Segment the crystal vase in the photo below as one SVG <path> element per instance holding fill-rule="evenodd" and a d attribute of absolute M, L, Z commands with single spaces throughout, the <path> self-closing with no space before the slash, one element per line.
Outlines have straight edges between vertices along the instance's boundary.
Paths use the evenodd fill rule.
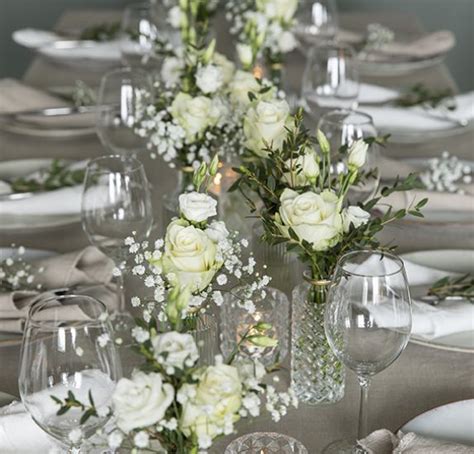
<path fill-rule="evenodd" d="M 214 364 L 215 357 L 218 353 L 218 326 L 216 318 L 210 314 L 200 314 L 186 318 L 185 321 L 185 331 L 193 336 L 198 349 L 199 355 L 198 366 L 209 366 Z"/>
<path fill-rule="evenodd" d="M 313 280 L 305 273 L 305 279 L 293 290 L 292 299 L 292 340 L 291 351 L 292 355 L 291 368 L 292 385 L 300 401 L 312 405 L 337 402 L 344 396 L 345 374 L 344 368 L 334 355 L 327 341 L 324 330 L 324 317 L 325 305 L 329 281 Z"/>

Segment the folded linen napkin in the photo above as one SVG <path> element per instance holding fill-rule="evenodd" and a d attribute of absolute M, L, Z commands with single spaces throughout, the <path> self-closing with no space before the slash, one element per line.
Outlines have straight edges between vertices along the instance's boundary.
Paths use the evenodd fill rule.
<path fill-rule="evenodd" d="M 34 421 L 21 402 L 14 402 L 4 408 L 0 409 L 0 453 L 5 454 L 53 454 L 65 452 L 56 441 L 48 436 Z M 55 414 L 58 408 L 57 404 L 49 396 L 54 395 L 62 399 L 66 396 L 67 390 L 72 390 L 77 398 L 82 401 L 88 401 L 87 393 L 91 390 L 96 405 L 101 406 L 108 405 L 115 385 L 103 372 L 93 369 L 89 369 L 76 374 L 76 381 L 68 383 L 67 387 L 61 384 L 57 384 L 47 390 L 41 391 L 29 397 L 29 401 L 46 414 Z M 107 450 L 99 449 L 95 450 L 87 448 L 87 452 L 107 452 Z M 80 388 L 75 387 L 80 383 Z"/>
<path fill-rule="evenodd" d="M 415 60 L 430 58 L 445 54 L 455 46 L 456 42 L 454 34 L 451 31 L 443 30 L 428 34 L 415 40 L 407 42 L 395 41 L 386 44 L 378 48 L 372 48 L 366 52 L 367 60 L 374 61 L 393 61 L 393 57 L 398 57 Z M 336 38 L 339 41 L 354 45 L 361 44 L 366 40 L 366 35 L 346 30 L 342 30 L 337 33 Z"/>
<path fill-rule="evenodd" d="M 51 117 L 47 117 L 40 115 L 21 115 L 18 113 L 33 110 L 58 107 L 68 107 L 68 103 L 62 99 L 40 90 L 24 84 L 14 79 L 7 78 L 0 80 L 0 113 L 16 113 L 15 120 L 27 123 L 34 124 L 38 126 L 49 127 L 77 128 L 92 127 L 95 125 L 95 114 L 91 113 L 64 115 Z"/>
<path fill-rule="evenodd" d="M 43 291 L 77 286 L 81 286 L 80 292 L 98 299 L 108 306 L 109 311 L 113 311 L 117 304 L 117 298 L 114 287 L 110 285 L 114 263 L 95 247 L 90 246 L 80 251 L 33 261 L 35 270 L 43 269 L 43 272 L 34 272 L 35 277 L 34 284 L 41 284 Z M 21 333 L 29 306 L 37 297 L 39 293 L 34 291 L 20 291 L 5 293 L 0 293 L 0 331 Z M 78 314 L 74 312 L 70 314 L 65 313 L 65 317 L 76 318 Z"/>
<path fill-rule="evenodd" d="M 88 59 L 101 61 L 114 62 L 120 61 L 121 55 L 121 40 L 114 40 L 102 42 L 97 42 L 85 41 L 83 46 L 58 48 L 51 46 L 55 41 L 67 41 L 69 38 L 47 31 L 28 28 L 15 31 L 12 35 L 13 40 L 18 44 L 31 49 L 41 49 L 41 53 L 51 57 L 73 59 Z"/>
<path fill-rule="evenodd" d="M 370 115 L 373 119 L 375 126 L 383 131 L 394 131 L 398 130 L 411 131 L 432 131 L 453 128 L 458 121 L 470 121 L 474 119 L 474 91 L 454 97 L 458 108 L 453 111 L 446 113 L 438 108 L 426 109 L 420 106 L 416 106 L 407 108 L 387 106 L 361 106 L 360 110 Z"/>
<path fill-rule="evenodd" d="M 359 441 L 359 445 L 365 449 L 368 454 L 444 454 L 448 453 L 453 454 L 474 454 L 474 448 L 456 443 L 447 441 L 431 439 L 412 433 L 403 434 L 401 431 L 396 435 L 385 429 L 375 431 L 365 438 Z"/>

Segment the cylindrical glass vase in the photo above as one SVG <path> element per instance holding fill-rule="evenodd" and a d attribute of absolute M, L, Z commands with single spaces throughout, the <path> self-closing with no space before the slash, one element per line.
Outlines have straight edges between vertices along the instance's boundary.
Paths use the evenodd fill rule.
<path fill-rule="evenodd" d="M 226 359 L 233 354 L 242 338 L 252 327 L 261 322 L 269 323 L 273 326 L 266 334 L 271 337 L 278 340 L 278 345 L 274 347 L 258 347 L 248 342 L 241 343 L 239 355 L 258 359 L 267 367 L 281 362 L 288 355 L 289 332 L 289 301 L 285 294 L 276 288 L 267 287 L 264 295 L 254 295 L 252 301 L 255 306 L 255 311 L 249 312 L 246 308 L 242 307 L 240 299 L 234 295 L 239 295 L 239 289 L 234 289 L 232 293 L 226 293 L 221 307 L 220 328 L 220 345 L 222 353 Z"/>
<path fill-rule="evenodd" d="M 214 364 L 215 357 L 218 353 L 218 326 L 216 318 L 210 314 L 200 314 L 186 319 L 186 323 L 188 327 L 187 332 L 192 335 L 196 343 L 199 354 L 198 366 L 209 366 Z"/>
<path fill-rule="evenodd" d="M 313 281 L 305 273 L 305 280 L 293 290 L 292 299 L 292 314 L 291 375 L 292 385 L 300 401 L 312 405 L 338 402 L 344 396 L 345 380 L 345 370 L 334 354 L 327 341 L 324 329 L 324 313 L 329 281 Z"/>

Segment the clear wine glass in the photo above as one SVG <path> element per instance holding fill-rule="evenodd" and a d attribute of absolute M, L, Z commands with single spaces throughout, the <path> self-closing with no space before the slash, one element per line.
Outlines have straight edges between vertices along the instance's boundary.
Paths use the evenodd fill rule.
<path fill-rule="evenodd" d="M 317 126 L 326 136 L 330 143 L 331 149 L 333 166 L 332 171 L 336 174 L 347 173 L 347 154 L 338 152 L 343 145 L 349 147 L 357 140 L 377 137 L 378 133 L 376 128 L 370 115 L 359 111 L 344 109 L 341 109 L 328 112 L 321 117 Z M 379 158 L 379 148 L 377 144 L 373 143 L 369 147 L 365 164 L 359 170 L 369 177 L 362 182 L 350 189 L 349 196 L 352 202 L 363 202 L 374 196 L 379 186 L 380 178 L 380 174 L 377 169 L 377 165 Z"/>
<path fill-rule="evenodd" d="M 148 237 L 153 223 L 152 206 L 149 185 L 142 165 L 136 158 L 113 155 L 98 158 L 90 161 L 87 167 L 84 184 L 81 215 L 83 228 L 91 243 L 112 259 L 121 272 L 116 276 L 121 302 L 119 312 L 126 314 L 124 299 L 123 274 L 126 270 L 126 262 L 129 255 L 128 248 L 125 244 L 125 239 L 133 234 L 137 241 L 143 241 Z"/>
<path fill-rule="evenodd" d="M 368 416 L 367 409 L 369 385 L 374 375 L 387 368 L 398 358 L 405 348 L 410 336 L 412 319 L 411 314 L 411 302 L 407 278 L 402 260 L 396 256 L 382 251 L 363 250 L 348 253 L 339 259 L 328 295 L 325 313 L 325 330 L 328 341 L 338 359 L 357 375 L 361 391 L 358 440 L 368 436 L 367 425 Z M 340 441 L 327 446 L 324 454 L 357 452 L 355 441 Z"/>
<path fill-rule="evenodd" d="M 329 111 L 338 108 L 347 108 L 352 109 L 357 107 L 357 100 L 359 93 L 359 72 L 356 65 L 354 51 L 350 46 L 339 44 L 326 44 L 319 46 L 313 47 L 309 52 L 307 61 L 303 75 L 301 95 L 311 115 L 316 118 Z"/>
<path fill-rule="evenodd" d="M 30 306 L 26 322 L 21 351 L 19 383 L 20 396 L 26 409 L 42 430 L 69 448 L 69 452 L 79 453 L 81 448 L 99 429 L 103 428 L 109 419 L 108 412 L 116 382 L 121 377 L 121 366 L 113 343 L 105 305 L 97 300 L 88 296 L 76 295 L 52 296 L 38 301 Z M 90 395 L 98 411 L 84 422 L 79 423 L 85 411 L 79 407 L 72 407 L 64 413 L 58 412 L 62 406 L 53 397 L 63 401 L 71 392 L 77 400 L 86 405 L 90 405 Z"/>
<path fill-rule="evenodd" d="M 300 41 L 307 45 L 312 45 L 334 39 L 338 29 L 338 14 L 335 0 L 300 0 L 298 9 L 296 15 L 296 23 L 294 31 Z"/>
<path fill-rule="evenodd" d="M 146 139 L 136 134 L 137 123 L 143 111 L 151 100 L 150 95 L 153 91 L 152 82 L 147 73 L 140 69 L 122 68 L 106 73 L 101 80 L 98 97 L 97 114 L 97 133 L 103 145 L 114 153 L 121 154 L 135 154 L 142 151 L 146 151 Z"/>

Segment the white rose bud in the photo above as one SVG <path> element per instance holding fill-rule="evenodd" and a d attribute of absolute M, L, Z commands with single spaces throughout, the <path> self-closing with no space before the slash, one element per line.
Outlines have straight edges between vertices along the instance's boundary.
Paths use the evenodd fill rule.
<path fill-rule="evenodd" d="M 117 424 L 120 429 L 126 433 L 138 428 L 145 427 L 155 424 L 162 420 L 167 409 L 174 399 L 174 390 L 172 385 L 163 383 L 161 374 L 155 373 L 146 373 L 135 371 L 131 379 L 122 378 L 118 382 L 112 398 L 114 407 L 114 413 L 117 418 Z"/>
<path fill-rule="evenodd" d="M 287 168 L 293 170 L 293 172 L 286 172 L 284 175 L 287 182 L 291 187 L 305 186 L 309 184 L 314 184 L 320 172 L 317 156 L 314 150 L 310 149 L 311 150 L 306 150 L 304 154 L 292 160 L 291 159 L 287 160 L 285 164 Z"/>
<path fill-rule="evenodd" d="M 281 222 L 280 229 L 283 234 L 288 236 L 289 227 L 291 227 L 300 240 L 304 240 L 311 244 L 315 251 L 323 251 L 335 245 L 339 242 L 342 231 L 342 219 L 339 209 L 339 200 L 337 196 L 334 192 L 327 190 L 319 194 L 309 191 L 302 194 L 301 195 L 291 189 L 285 189 L 280 197 L 280 207 L 279 212 L 276 216 L 276 221 Z"/>
<path fill-rule="evenodd" d="M 165 85 L 170 86 L 177 84 L 179 80 L 181 74 L 182 66 L 182 62 L 179 58 L 175 57 L 168 57 L 164 59 L 163 64 L 161 70 L 161 77 L 165 84 Z"/>
<path fill-rule="evenodd" d="M 229 235 L 229 231 L 228 231 L 224 222 L 220 221 L 213 221 L 207 228 L 205 231 L 206 235 L 213 241 L 216 243 L 226 240 Z"/>
<path fill-rule="evenodd" d="M 217 201 L 207 194 L 195 192 L 181 194 L 179 197 L 179 208 L 181 212 L 187 220 L 195 222 L 202 222 L 208 219 L 208 218 L 217 214 L 216 208 L 217 206 Z"/>
<path fill-rule="evenodd" d="M 177 29 L 180 27 L 182 19 L 182 15 L 180 7 L 176 5 L 169 10 L 168 17 L 168 22 L 172 27 Z"/>
<path fill-rule="evenodd" d="M 365 164 L 367 155 L 368 145 L 363 139 L 358 139 L 357 141 L 353 142 L 348 151 L 348 162 L 349 166 L 356 168 L 361 168 Z"/>
<path fill-rule="evenodd" d="M 224 83 L 224 79 L 223 74 L 221 69 L 214 65 L 210 64 L 199 68 L 196 74 L 196 84 L 201 91 L 206 94 L 213 93 L 221 89 Z"/>
<path fill-rule="evenodd" d="M 213 56 L 212 63 L 216 66 L 221 70 L 224 82 L 225 85 L 229 84 L 232 79 L 234 75 L 235 70 L 235 66 L 233 62 L 232 62 L 223 55 L 215 51 Z"/>
<path fill-rule="evenodd" d="M 282 53 L 286 53 L 290 52 L 296 48 L 298 44 L 298 43 L 294 35 L 289 31 L 283 31 L 280 35 L 279 33 L 278 41 L 278 45 L 279 49 Z"/>
<path fill-rule="evenodd" d="M 260 100 L 253 104 L 249 109 L 243 120 L 244 122 L 243 128 L 246 139 L 245 145 L 252 151 L 259 156 L 266 157 L 268 153 L 264 149 L 266 145 L 271 146 L 276 149 L 280 148 L 287 134 L 285 128 L 290 120 L 289 112 L 290 110 L 288 103 L 284 100 L 272 100 L 270 101 Z"/>
<path fill-rule="evenodd" d="M 192 335 L 179 333 L 174 331 L 156 336 L 152 340 L 152 344 L 155 356 L 158 361 L 166 367 L 173 367 L 179 369 L 184 369 L 186 360 L 190 360 L 193 364 L 198 360 L 199 356 L 198 350 L 196 344 Z M 164 357 L 164 361 L 160 359 Z"/>
<path fill-rule="evenodd" d="M 246 68 L 250 67 L 253 63 L 253 54 L 251 46 L 246 44 L 240 43 L 238 44 L 237 45 L 237 51 L 239 59 L 242 65 Z"/>
<path fill-rule="evenodd" d="M 238 70 L 229 85 L 230 91 L 230 97 L 233 102 L 238 105 L 243 106 L 249 105 L 251 102 L 248 95 L 249 92 L 258 93 L 261 87 L 255 78 L 251 73 L 244 71 Z"/>
<path fill-rule="evenodd" d="M 343 220 L 343 228 L 345 233 L 349 232 L 351 223 L 355 229 L 369 222 L 370 217 L 370 213 L 369 213 L 357 206 L 350 206 L 343 210 L 342 214 Z"/>

